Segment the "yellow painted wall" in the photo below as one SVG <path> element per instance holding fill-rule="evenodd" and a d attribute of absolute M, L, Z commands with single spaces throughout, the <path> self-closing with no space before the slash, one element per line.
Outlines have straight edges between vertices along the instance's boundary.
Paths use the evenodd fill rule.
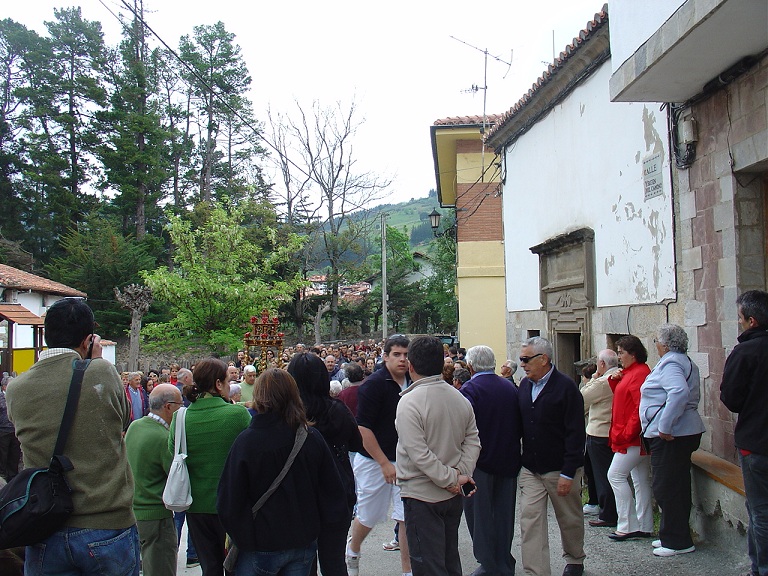
<path fill-rule="evenodd" d="M 497 364 L 497 373 L 506 358 L 506 330 L 504 260 L 503 243 L 499 241 L 458 243 L 458 266 L 457 270 L 459 315 L 459 340 L 462 347 L 469 348 L 476 345 L 487 345 L 493 349 Z"/>
<path fill-rule="evenodd" d="M 19 374 L 28 370 L 35 363 L 35 351 L 32 349 L 14 349 L 13 352 L 12 366 L 11 370 Z"/>
<path fill-rule="evenodd" d="M 484 155 L 479 152 L 467 153 L 458 153 L 456 156 L 456 178 L 457 183 L 468 183 L 498 181 L 498 171 L 493 169 L 490 165 L 497 159 L 492 150 L 486 150 Z M 484 175 L 482 165 L 483 160 L 486 168 Z"/>

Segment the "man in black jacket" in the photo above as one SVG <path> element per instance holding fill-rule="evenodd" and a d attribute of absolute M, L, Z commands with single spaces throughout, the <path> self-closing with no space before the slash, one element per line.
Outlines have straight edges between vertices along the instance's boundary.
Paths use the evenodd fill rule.
<path fill-rule="evenodd" d="M 738 338 L 739 343 L 726 360 L 721 387 L 721 400 L 728 409 L 739 414 L 735 430 L 735 444 L 738 449 L 746 493 L 746 504 L 749 516 L 748 539 L 748 551 L 751 562 L 751 574 L 763 576 L 768 576 L 768 385 L 767 381 L 768 365 L 768 293 L 757 290 L 750 290 L 737 297 L 739 325 L 743 331 Z"/>
<path fill-rule="evenodd" d="M 519 478 L 521 505 L 521 549 L 523 566 L 527 575 L 550 576 L 550 563 L 547 524 L 547 500 L 551 500 L 560 530 L 564 557 L 567 563 L 562 576 L 581 576 L 583 572 L 584 548 L 584 523 L 580 489 L 583 472 L 585 435 L 583 399 L 574 381 L 557 370 L 552 363 L 553 350 L 549 341 L 538 336 L 524 341 L 519 360 L 526 374 L 519 387 L 519 402 L 523 436 L 522 467 Z"/>

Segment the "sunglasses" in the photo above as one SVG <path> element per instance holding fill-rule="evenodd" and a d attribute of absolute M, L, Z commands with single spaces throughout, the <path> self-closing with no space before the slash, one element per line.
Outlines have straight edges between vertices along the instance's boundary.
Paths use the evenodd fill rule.
<path fill-rule="evenodd" d="M 529 363 L 533 359 L 543 355 L 544 354 L 540 353 L 533 356 L 523 356 L 519 357 L 519 359 L 520 363 L 525 364 Z"/>

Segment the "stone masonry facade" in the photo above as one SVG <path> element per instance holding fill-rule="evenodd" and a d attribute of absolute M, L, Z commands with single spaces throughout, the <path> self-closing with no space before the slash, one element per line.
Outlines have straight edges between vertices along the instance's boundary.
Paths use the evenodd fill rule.
<path fill-rule="evenodd" d="M 691 111 L 699 129 L 695 163 L 688 169 L 677 171 L 679 208 L 677 229 L 678 241 L 678 301 L 674 307 L 690 337 L 690 357 L 700 366 L 703 383 L 700 410 L 708 430 L 701 447 L 731 462 L 737 462 L 733 433 L 736 418 L 720 402 L 719 389 L 726 357 L 737 342 L 738 329 L 736 299 L 739 293 L 751 289 L 766 289 L 766 176 L 768 172 L 768 57 L 763 57 L 759 63 L 735 81 L 694 106 Z"/>

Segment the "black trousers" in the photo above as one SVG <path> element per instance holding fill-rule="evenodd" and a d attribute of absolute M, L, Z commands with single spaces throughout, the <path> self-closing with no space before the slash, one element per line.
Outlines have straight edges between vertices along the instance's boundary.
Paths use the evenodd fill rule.
<path fill-rule="evenodd" d="M 347 576 L 347 570 L 345 558 L 346 550 L 346 539 L 350 528 L 351 516 L 348 521 L 335 524 L 324 524 L 317 540 L 317 554 L 321 571 L 323 576 Z M 309 576 L 317 576 L 317 562 L 313 562 Z"/>
<path fill-rule="evenodd" d="M 0 432 L 0 476 L 9 481 L 18 474 L 20 465 L 21 452 L 20 443 L 12 431 Z"/>
<path fill-rule="evenodd" d="M 613 452 L 608 444 L 608 438 L 587 435 L 586 446 L 592 463 L 592 467 L 595 485 L 597 492 L 598 501 L 600 508 L 599 519 L 612 524 L 616 524 L 618 519 L 614 492 L 607 478 L 607 474 L 613 458 Z"/>
<path fill-rule="evenodd" d="M 457 495 L 444 501 L 435 503 L 425 502 L 411 498 L 403 498 L 406 529 L 412 570 L 414 576 L 462 576 L 461 564 L 458 546 L 458 533 L 462 510 L 462 497 Z"/>
<path fill-rule="evenodd" d="M 652 484 L 653 494 L 661 510 L 661 520 L 659 534 L 662 546 L 677 550 L 692 547 L 693 543 L 690 532 L 689 521 L 692 502 L 691 497 L 691 455 L 700 445 L 701 433 L 696 435 L 675 437 L 671 442 L 656 437 L 650 439 L 653 480 Z"/>
<path fill-rule="evenodd" d="M 186 519 L 189 532 L 192 538 L 201 566 L 203 576 L 224 576 L 223 564 L 225 557 L 225 544 L 226 534 L 217 514 L 192 513 L 186 512 Z"/>
<path fill-rule="evenodd" d="M 510 552 L 514 533 L 517 478 L 491 474 L 475 469 L 472 476 L 477 485 L 477 492 L 471 497 L 463 500 L 466 522 L 472 538 L 474 556 L 481 567 L 474 573 L 492 576 L 514 576 L 516 561 Z"/>

